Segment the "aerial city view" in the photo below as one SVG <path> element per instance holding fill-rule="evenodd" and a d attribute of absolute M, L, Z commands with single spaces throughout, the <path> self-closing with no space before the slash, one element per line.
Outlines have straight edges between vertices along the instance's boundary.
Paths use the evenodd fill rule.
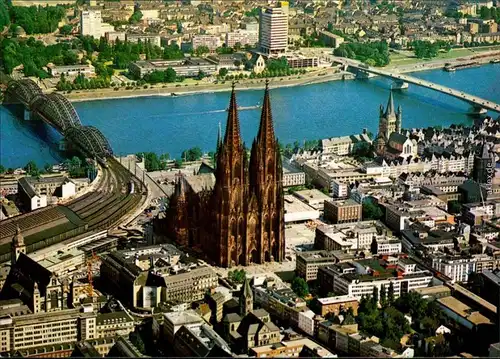
<path fill-rule="evenodd" d="M 58 358 L 85 357 L 337 358 L 500 357 L 500 0 L 0 0 L 0 357 Z"/>

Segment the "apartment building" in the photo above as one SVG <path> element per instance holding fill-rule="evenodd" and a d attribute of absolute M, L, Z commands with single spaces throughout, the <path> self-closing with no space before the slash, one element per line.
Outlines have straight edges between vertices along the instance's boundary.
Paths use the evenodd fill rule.
<path fill-rule="evenodd" d="M 282 320 L 289 320 L 290 324 L 293 325 L 298 326 L 299 318 L 299 313 L 302 311 L 307 310 L 307 305 L 305 301 L 297 296 L 289 287 L 281 288 L 274 288 L 254 287 L 254 301 L 271 314 L 274 315 Z"/>
<path fill-rule="evenodd" d="M 359 307 L 359 301 L 354 297 L 347 295 L 343 295 L 339 296 L 322 298 L 314 298 L 314 304 L 310 306 L 316 309 L 316 313 L 324 317 L 328 314 L 331 313 L 337 316 L 343 311 L 352 308 L 354 315 L 357 315 L 358 305 Z"/>
<path fill-rule="evenodd" d="M 343 198 L 348 197 L 349 193 L 349 184 L 348 182 L 340 181 L 334 180 L 336 181 L 332 181 L 332 186 L 331 186 L 334 199 L 335 198 Z"/>
<path fill-rule="evenodd" d="M 470 274 L 473 272 L 477 272 L 476 267 L 478 258 L 474 256 L 449 255 L 442 252 L 431 253 L 429 258 L 431 262 L 432 267 L 446 276 L 450 278 L 455 282 L 467 282 Z"/>
<path fill-rule="evenodd" d="M 150 34 L 152 35 L 144 34 L 127 34 L 126 37 L 127 41 L 133 43 L 138 43 L 139 41 L 143 43 L 148 43 L 148 42 L 155 46 L 161 46 L 161 39 L 159 35 Z"/>
<path fill-rule="evenodd" d="M 338 259 L 334 252 L 321 250 L 319 251 L 311 251 L 303 252 L 297 255 L 296 264 L 296 271 L 297 275 L 303 278 L 307 281 L 312 281 L 317 279 L 318 268 L 322 266 L 326 266 L 334 264 L 338 262 Z"/>
<path fill-rule="evenodd" d="M 282 160 L 283 179 L 282 177 L 283 187 L 300 186 L 305 185 L 306 181 L 306 177 L 304 172 L 292 165 L 288 159 L 284 158 Z"/>
<path fill-rule="evenodd" d="M 84 340 L 92 339 L 96 337 L 96 315 L 91 308 L 83 308 L 81 309 L 70 309 L 51 312 L 43 312 L 13 317 L 9 316 L 0 319 L 0 351 L 4 352 L 20 350 L 45 345 L 59 344 Z"/>
<path fill-rule="evenodd" d="M 215 288 L 218 284 L 218 278 L 215 272 L 211 267 L 205 266 L 201 266 L 185 272 L 173 275 L 163 277 L 165 282 L 165 289 L 162 299 L 166 301 L 192 301 L 201 300 L 208 289 Z"/>
<path fill-rule="evenodd" d="M 187 310 L 187 311 L 167 313 L 163 314 L 164 319 L 163 328 L 163 333 L 164 337 L 169 343 L 173 343 L 176 334 L 178 330 L 182 327 L 189 329 L 200 329 L 205 322 L 194 310 Z"/>
<path fill-rule="evenodd" d="M 316 353 L 315 357 L 321 357 L 336 358 L 337 356 L 329 351 L 325 348 L 308 338 L 303 338 L 289 341 L 282 341 L 281 343 L 255 347 L 250 350 L 250 355 L 257 358 L 266 358 L 299 357 L 299 355 L 305 346 Z M 318 355 L 319 352 L 322 355 Z"/>
<path fill-rule="evenodd" d="M 204 34 L 200 35 L 194 35 L 192 38 L 192 47 L 194 51 L 200 47 L 206 47 L 212 52 L 216 50 L 221 45 L 220 43 L 220 39 L 218 36 L 214 35 L 209 35 Z"/>
<path fill-rule="evenodd" d="M 80 19 L 80 34 L 84 36 L 91 36 L 98 40 L 101 36 L 101 30 L 102 22 L 101 11 L 97 10 L 89 9 L 90 10 L 85 10 L 81 12 Z"/>
<path fill-rule="evenodd" d="M 349 295 L 359 300 L 364 296 L 372 295 L 374 286 L 380 291 L 383 285 L 387 289 L 392 285 L 394 289 L 394 293 L 396 297 L 408 292 L 413 289 L 428 287 L 432 280 L 433 276 L 431 272 L 417 267 L 411 260 L 404 260 L 393 257 L 389 257 L 385 260 L 379 259 L 370 259 L 337 264 L 332 266 L 321 267 L 318 272 L 318 281 L 323 292 L 332 292 L 342 295 Z"/>
<path fill-rule="evenodd" d="M 225 41 L 226 47 L 234 48 L 236 44 L 240 44 L 243 48 L 245 45 L 254 46 L 259 40 L 259 34 L 257 30 L 248 30 L 238 29 L 238 30 L 226 33 Z"/>
<path fill-rule="evenodd" d="M 120 312 L 115 312 L 100 314 L 97 315 L 96 320 L 96 338 L 100 338 L 122 336 L 127 336 L 134 331 L 135 327 L 134 319 L 128 312 L 122 311 Z"/>

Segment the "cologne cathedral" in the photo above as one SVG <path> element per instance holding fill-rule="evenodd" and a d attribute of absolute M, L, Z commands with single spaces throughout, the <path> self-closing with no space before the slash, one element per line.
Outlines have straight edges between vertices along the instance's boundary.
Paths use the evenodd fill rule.
<path fill-rule="evenodd" d="M 180 176 L 177 181 L 175 191 L 170 201 L 169 213 L 167 213 L 167 232 L 181 246 L 196 248 L 205 254 L 208 259 L 223 267 L 229 267 L 283 260 L 285 251 L 284 226 L 284 201 L 282 183 L 282 168 L 280 151 L 274 132 L 268 84 L 266 84 L 259 129 L 249 156 L 241 138 L 236 97 L 234 86 L 231 94 L 224 139 L 218 134 L 215 170 L 205 178 L 213 180 L 199 182 L 203 175 L 190 179 Z"/>

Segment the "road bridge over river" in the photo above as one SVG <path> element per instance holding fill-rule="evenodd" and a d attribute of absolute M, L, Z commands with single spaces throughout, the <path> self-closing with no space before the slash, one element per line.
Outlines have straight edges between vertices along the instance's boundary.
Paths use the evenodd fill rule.
<path fill-rule="evenodd" d="M 393 79 L 395 83 L 395 88 L 407 88 L 408 84 L 412 84 L 434 90 L 454 97 L 465 101 L 470 104 L 473 108 L 471 112 L 475 114 L 485 113 L 488 110 L 500 113 L 500 104 L 457 90 L 428 81 L 404 74 L 389 71 L 369 66 L 356 60 L 336 57 L 335 61 L 344 65 L 349 69 L 353 70 L 357 75 L 368 74 L 372 74 L 377 76 L 381 76 Z"/>

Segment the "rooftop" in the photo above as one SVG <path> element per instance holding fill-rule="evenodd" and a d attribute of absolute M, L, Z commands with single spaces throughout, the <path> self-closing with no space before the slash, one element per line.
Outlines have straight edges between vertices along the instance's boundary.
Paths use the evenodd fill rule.
<path fill-rule="evenodd" d="M 346 200 L 328 201 L 330 203 L 336 207 L 340 207 L 357 206 L 361 206 L 361 204 L 351 199 L 346 199 Z"/>
<path fill-rule="evenodd" d="M 340 296 L 323 298 L 319 298 L 318 301 L 323 305 L 327 305 L 341 303 L 353 301 L 358 301 L 356 298 L 349 295 L 344 295 Z"/>
<path fill-rule="evenodd" d="M 180 312 L 175 312 L 165 313 L 163 318 L 167 321 L 172 323 L 173 325 L 178 326 L 188 324 L 202 323 L 203 321 L 201 317 L 193 310 L 189 310 Z"/>
<path fill-rule="evenodd" d="M 331 197 L 316 189 L 305 189 L 307 190 L 302 190 L 294 192 L 294 195 L 309 203 L 312 202 L 322 202 L 326 200 L 330 200 Z"/>
<path fill-rule="evenodd" d="M 451 296 L 440 298 L 437 301 L 442 305 L 473 324 L 474 325 L 487 324 L 491 324 L 491 321 L 483 315 L 477 311 L 475 311 L 470 307 L 464 303 L 455 298 Z"/>
<path fill-rule="evenodd" d="M 292 195 L 286 195 L 284 196 L 285 208 L 285 213 L 311 212 L 313 212 L 317 210 L 303 202 L 296 197 Z"/>

